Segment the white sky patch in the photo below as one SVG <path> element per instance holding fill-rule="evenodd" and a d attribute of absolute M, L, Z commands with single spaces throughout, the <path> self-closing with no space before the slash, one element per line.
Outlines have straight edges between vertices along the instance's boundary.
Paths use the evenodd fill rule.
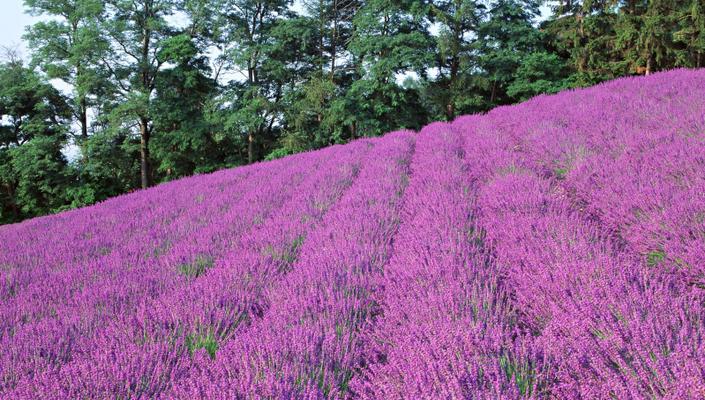
<path fill-rule="evenodd" d="M 29 55 L 26 45 L 22 39 L 22 37 L 25 32 L 25 26 L 31 25 L 36 22 L 42 20 L 42 18 L 34 17 L 24 13 L 25 9 L 22 0 L 1 0 L 0 11 L 0 46 L 13 48 L 17 48 L 24 59 L 28 59 Z"/>

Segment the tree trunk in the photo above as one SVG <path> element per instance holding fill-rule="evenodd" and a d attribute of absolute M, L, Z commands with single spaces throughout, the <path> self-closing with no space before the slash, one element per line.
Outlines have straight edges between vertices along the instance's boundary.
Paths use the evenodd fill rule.
<path fill-rule="evenodd" d="M 255 140 L 254 135 L 251 131 L 248 135 L 248 163 L 250 164 L 254 163 L 255 159 L 255 153 L 254 155 L 255 147 Z"/>
<path fill-rule="evenodd" d="M 141 185 L 143 189 L 152 186 L 152 175 L 150 159 L 149 146 L 150 134 L 149 119 L 143 114 L 139 120 L 140 131 L 141 139 L 140 143 L 141 173 Z M 141 91 L 145 94 L 148 102 L 153 88 L 152 76 L 150 73 L 150 66 L 149 57 L 151 33 L 151 28 L 146 21 L 142 27 L 141 60 L 140 66 L 141 84 Z M 145 18 L 153 17 L 152 5 L 152 1 L 145 1 L 143 10 Z M 147 112 L 147 109 L 142 112 Z"/>
<path fill-rule="evenodd" d="M 652 57 L 650 54 L 647 59 L 645 74 L 647 76 L 649 76 L 651 74 L 652 68 Z"/>
<path fill-rule="evenodd" d="M 331 72 L 330 77 L 331 83 L 335 81 L 336 55 L 337 48 L 338 20 L 338 4 L 337 0 L 334 0 L 333 9 L 333 25 L 331 37 Z"/>
<path fill-rule="evenodd" d="M 446 115 L 447 121 L 453 121 L 455 112 L 453 102 L 452 101 L 446 105 Z"/>
<path fill-rule="evenodd" d="M 453 102 L 453 93 L 456 87 L 456 82 L 460 66 L 459 61 L 459 56 L 455 55 L 451 60 L 450 71 L 450 80 L 448 84 L 448 91 L 451 97 L 446 105 L 446 117 L 448 121 L 453 121 L 455 114 L 455 110 Z"/>
<path fill-rule="evenodd" d="M 141 184 L 142 188 L 147 188 L 152 185 L 149 147 L 150 131 L 149 133 L 148 120 L 145 118 L 141 118 L 139 123 L 140 127 L 141 140 L 140 143 L 141 169 Z"/>
<path fill-rule="evenodd" d="M 88 132 L 87 109 L 87 104 L 85 96 L 81 96 L 79 103 L 79 117 L 80 121 L 79 122 L 81 126 L 81 137 L 83 141 L 88 140 Z"/>
<path fill-rule="evenodd" d="M 490 103 L 494 103 L 496 96 L 496 80 L 493 80 L 491 93 L 490 102 Z"/>
<path fill-rule="evenodd" d="M 13 217 L 12 221 L 16 221 L 20 219 L 20 210 L 17 204 L 16 205 L 16 201 L 13 188 L 9 184 L 5 184 L 6 191 L 8 195 L 9 199 L 9 203 L 10 209 L 12 212 Z"/>
<path fill-rule="evenodd" d="M 88 137 L 88 132 L 87 109 L 88 109 L 86 95 L 83 91 L 79 91 L 77 95 L 79 98 L 78 107 L 79 105 L 79 123 L 81 127 L 81 140 L 85 142 Z M 84 73 L 82 63 L 80 60 L 76 65 L 76 82 L 80 82 Z M 77 36 L 77 26 L 75 23 L 73 26 L 73 33 L 74 37 Z"/>
<path fill-rule="evenodd" d="M 324 21 L 325 16 L 324 5 L 323 0 L 319 0 L 319 51 L 319 64 L 320 71 L 319 69 L 321 80 L 324 76 Z"/>

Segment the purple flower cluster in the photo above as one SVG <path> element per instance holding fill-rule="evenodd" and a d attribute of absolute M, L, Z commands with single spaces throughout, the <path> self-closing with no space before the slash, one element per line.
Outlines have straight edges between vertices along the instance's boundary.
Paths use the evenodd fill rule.
<path fill-rule="evenodd" d="M 418 133 L 402 131 L 271 162 L 181 180 L 110 200 L 98 205 L 0 228 L 0 398 L 312 398 L 646 398 L 692 399 L 705 398 L 705 70 L 679 71 L 609 82 L 592 88 L 539 97 L 522 104 L 428 126 Z"/>

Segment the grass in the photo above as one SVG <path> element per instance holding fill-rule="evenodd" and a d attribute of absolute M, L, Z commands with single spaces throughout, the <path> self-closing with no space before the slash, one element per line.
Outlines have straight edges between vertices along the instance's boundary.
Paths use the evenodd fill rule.
<path fill-rule="evenodd" d="M 655 267 L 658 265 L 665 259 L 666 255 L 664 251 L 660 250 L 656 250 L 649 252 L 647 255 L 647 265 L 650 267 Z"/>
<path fill-rule="evenodd" d="M 502 355 L 499 360 L 500 366 L 504 372 L 508 381 L 514 381 L 518 389 L 522 396 L 531 397 L 536 389 L 536 373 L 531 362 L 525 361 L 518 361 L 512 360 L 506 355 Z"/>
<path fill-rule="evenodd" d="M 179 273 L 189 278 L 196 278 L 202 275 L 209 269 L 213 266 L 214 262 L 213 257 L 202 255 L 198 255 L 192 262 L 179 265 L 178 269 Z"/>
<path fill-rule="evenodd" d="M 607 338 L 607 334 L 601 330 L 597 328 L 590 328 L 590 332 L 592 335 L 594 337 L 600 340 L 604 340 Z"/>
<path fill-rule="evenodd" d="M 473 248 L 482 248 L 485 246 L 485 242 L 486 232 L 482 229 L 477 229 L 473 226 L 469 226 L 466 230 L 466 239 Z"/>
<path fill-rule="evenodd" d="M 205 349 L 211 359 L 214 359 L 219 346 L 217 339 L 213 333 L 209 329 L 205 332 L 198 332 L 186 335 L 185 342 L 186 347 L 191 355 L 196 351 L 200 349 Z"/>
<path fill-rule="evenodd" d="M 304 241 L 305 237 L 304 235 L 298 235 L 293 241 L 280 250 L 271 245 L 267 245 L 264 250 L 264 254 L 269 255 L 273 260 L 279 264 L 279 272 L 285 272 L 289 270 L 296 260 L 300 248 Z"/>
<path fill-rule="evenodd" d="M 556 178 L 556 179 L 560 180 L 564 180 L 568 172 L 568 169 L 566 168 L 557 168 L 553 171 Z"/>

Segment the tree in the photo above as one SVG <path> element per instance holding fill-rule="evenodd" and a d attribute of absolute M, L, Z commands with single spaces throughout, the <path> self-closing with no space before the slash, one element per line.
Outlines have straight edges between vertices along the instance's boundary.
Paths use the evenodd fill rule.
<path fill-rule="evenodd" d="M 653 71 L 672 65 L 672 44 L 671 42 L 672 34 L 671 30 L 674 25 L 671 0 L 650 0 L 644 14 L 640 16 L 640 27 L 638 37 L 636 43 L 636 49 L 639 57 L 638 62 L 645 66 L 645 74 L 648 75 Z"/>
<path fill-rule="evenodd" d="M 524 60 L 531 54 L 542 50 L 542 42 L 541 33 L 533 26 L 532 22 L 539 13 L 539 2 L 535 0 L 496 0 L 491 6 L 488 12 L 488 19 L 482 23 L 478 30 L 478 36 L 477 47 L 480 53 L 479 63 L 490 83 L 490 92 L 489 103 L 492 105 L 508 103 L 512 101 L 506 91 L 516 77 L 516 73 Z"/>
<path fill-rule="evenodd" d="M 358 10 L 364 2 L 357 0 L 303 0 L 308 19 L 316 31 L 315 36 L 317 40 L 315 44 L 316 50 L 315 64 L 318 70 L 317 79 L 329 78 L 333 83 L 343 74 L 350 71 L 347 69 L 349 62 L 349 52 L 347 46 L 353 36 L 353 20 Z"/>
<path fill-rule="evenodd" d="M 40 76 L 37 72 L 22 65 L 21 61 L 11 61 L 0 65 L 0 173 L 0 188 L 2 192 L 0 196 L 0 222 L 10 222 L 59 210 L 65 203 L 67 187 L 72 184 L 67 167 L 67 161 L 61 151 L 67 140 L 66 127 L 72 111 L 63 96 Z"/>
<path fill-rule="evenodd" d="M 507 87 L 507 94 L 513 101 L 523 101 L 540 94 L 546 94 L 555 93 L 568 88 L 572 86 L 565 61 L 556 55 L 546 52 L 541 51 L 528 54 L 522 61 L 520 65 L 516 70 L 513 78 Z"/>
<path fill-rule="evenodd" d="M 160 57 L 171 61 L 172 66 L 159 72 L 153 103 L 154 121 L 153 156 L 158 165 L 155 173 L 161 174 L 166 179 L 173 179 L 199 172 L 211 171 L 224 166 L 223 143 L 219 142 L 207 114 L 213 97 L 217 94 L 217 82 L 208 76 L 211 71 L 206 58 L 188 34 L 182 34 L 168 39 L 162 48 Z"/>
<path fill-rule="evenodd" d="M 621 18 L 615 11 L 618 1 L 609 0 L 599 1 L 561 0 L 554 8 L 554 16 L 542 25 L 543 30 L 549 34 L 551 50 L 562 58 L 568 60 L 573 73 L 572 81 L 580 87 L 600 82 L 614 77 L 628 74 L 631 67 L 631 58 L 625 54 L 624 48 L 633 48 L 631 34 L 625 34 L 632 23 L 628 18 Z M 636 1 L 629 0 L 625 9 L 632 9 L 635 13 L 639 7 Z M 618 32 L 619 25 L 623 25 L 622 33 Z"/>
<path fill-rule="evenodd" d="M 358 129 L 369 136 L 375 136 L 394 129 L 408 128 L 417 129 L 426 122 L 426 116 L 421 110 L 418 90 L 414 87 L 403 87 L 396 82 L 399 78 L 408 74 L 425 76 L 427 67 L 431 59 L 432 42 L 428 31 L 427 10 L 422 2 L 414 0 L 395 1 L 387 0 L 372 0 L 365 3 L 354 19 L 355 35 L 350 44 L 350 50 L 357 60 L 357 79 L 351 85 L 347 95 L 350 112 Z"/>
<path fill-rule="evenodd" d="M 435 62 L 438 72 L 438 76 L 428 91 L 433 103 L 441 105 L 439 118 L 443 116 L 448 120 L 452 120 L 456 115 L 458 111 L 465 112 L 475 110 L 479 102 L 472 89 L 478 86 L 472 77 L 478 73 L 478 54 L 475 43 L 478 38 L 477 31 L 484 18 L 485 12 L 485 5 L 476 0 L 442 0 L 431 2 L 431 20 L 439 25 L 439 32 L 436 38 Z"/>
<path fill-rule="evenodd" d="M 691 0 L 690 3 L 686 3 L 677 10 L 675 17 L 678 24 L 678 30 L 673 34 L 675 43 L 681 46 L 676 49 L 677 55 L 676 65 L 700 68 L 705 66 L 705 7 L 700 0 Z"/>
<path fill-rule="evenodd" d="M 107 44 L 100 38 L 98 21 L 103 9 L 103 2 L 95 0 L 24 0 L 30 14 L 48 16 L 52 19 L 37 22 L 29 28 L 25 36 L 32 50 L 33 65 L 39 66 L 50 79 L 59 79 L 72 88 L 73 96 L 71 100 L 74 116 L 80 127 L 80 137 L 83 141 L 87 140 L 89 128 L 88 113 L 91 106 L 91 96 L 95 94 L 103 75 L 98 67 L 98 61 L 107 49 Z"/>
<path fill-rule="evenodd" d="M 223 12 L 217 15 L 213 40 L 223 52 L 222 57 L 227 61 L 225 67 L 240 74 L 240 79 L 231 81 L 227 90 L 228 96 L 220 99 L 223 107 L 232 111 L 226 119 L 224 126 L 231 132 L 245 136 L 247 140 L 247 159 L 249 163 L 255 162 L 258 157 L 256 146 L 265 135 L 270 136 L 279 116 L 278 106 L 283 97 L 283 83 L 281 77 L 276 76 L 276 64 L 271 64 L 267 53 L 272 44 L 272 32 L 279 22 L 290 15 L 288 10 L 291 0 L 214 0 L 213 5 Z"/>
<path fill-rule="evenodd" d="M 139 132 L 140 142 L 140 181 L 143 188 L 151 186 L 153 182 L 150 151 L 150 140 L 154 131 L 152 105 L 159 72 L 168 60 L 160 58 L 161 50 L 169 39 L 179 33 L 169 25 L 166 19 L 177 11 L 177 0 L 111 0 L 106 2 L 105 20 L 101 26 L 111 46 L 110 54 L 102 58 L 101 67 L 107 70 L 120 98 L 120 105 L 112 111 L 112 124 L 115 129 L 136 127 Z"/>
<path fill-rule="evenodd" d="M 297 79 L 290 81 L 295 84 L 286 92 L 285 125 L 283 142 L 290 149 L 316 148 L 334 143 L 342 143 L 346 132 L 349 139 L 356 136 L 356 124 L 350 119 L 351 114 L 345 97 L 353 81 L 359 78 L 357 64 L 359 60 L 350 50 L 350 44 L 355 32 L 353 21 L 363 3 L 358 0 L 312 0 L 303 2 L 305 12 L 288 21 L 283 21 L 280 26 L 286 29 L 292 28 L 299 33 L 298 37 L 287 34 L 280 29 L 276 30 L 275 40 L 280 43 L 279 49 L 300 47 L 300 52 L 290 54 L 294 57 L 289 59 L 297 66 L 297 73 L 290 71 Z M 286 58 L 280 58 L 282 65 L 291 65 Z M 308 144 L 304 143 L 307 137 Z"/>

